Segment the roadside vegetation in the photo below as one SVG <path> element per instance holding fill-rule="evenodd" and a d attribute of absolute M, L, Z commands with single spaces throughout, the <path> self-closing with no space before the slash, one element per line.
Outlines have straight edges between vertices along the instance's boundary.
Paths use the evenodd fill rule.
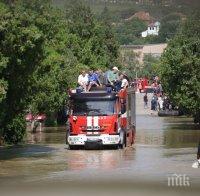
<path fill-rule="evenodd" d="M 118 56 L 118 45 L 114 38 L 111 28 L 104 21 L 98 22 L 89 8 L 79 3 L 72 4 L 63 10 L 56 8 L 51 5 L 49 0 L 35 0 L 29 1 L 25 0 L 13 1 L 5 1 L 1 0 L 0 3 L 0 100 L 0 139 L 7 143 L 14 144 L 22 142 L 25 134 L 26 125 L 24 118 L 26 111 L 29 110 L 35 114 L 39 112 L 44 112 L 50 117 L 55 118 L 55 114 L 65 103 L 67 96 L 67 89 L 75 86 L 77 77 L 81 69 L 98 68 L 105 68 L 115 63 Z"/>
<path fill-rule="evenodd" d="M 185 113 L 193 116 L 195 123 L 200 123 L 200 13 L 197 12 L 185 22 L 178 33 L 169 43 L 167 48 L 161 58 L 160 67 L 159 71 L 165 90 L 169 95 L 173 102 L 179 106 Z"/>

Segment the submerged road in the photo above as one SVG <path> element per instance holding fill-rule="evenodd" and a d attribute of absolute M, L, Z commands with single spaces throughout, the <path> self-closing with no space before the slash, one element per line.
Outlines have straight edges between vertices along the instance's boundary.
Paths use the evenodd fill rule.
<path fill-rule="evenodd" d="M 143 112 L 142 101 L 141 102 L 142 95 L 137 95 L 137 123 L 136 144 L 131 148 L 127 148 L 123 150 L 110 150 L 90 151 L 78 150 L 68 151 L 65 142 L 65 127 L 51 128 L 46 128 L 40 133 L 32 134 L 28 133 L 28 144 L 23 146 L 4 148 L 0 148 L 0 189 L 6 194 L 8 190 L 4 187 L 10 187 L 19 185 L 27 188 L 36 185 L 52 184 L 56 186 L 64 185 L 59 190 L 67 187 L 68 191 L 77 190 L 76 195 L 82 192 L 77 187 L 87 188 L 87 190 L 98 190 L 103 193 L 106 190 L 115 191 L 118 193 L 123 190 L 132 195 L 141 191 L 154 194 L 155 190 L 160 195 L 163 189 L 162 195 L 168 195 L 168 191 L 175 191 L 178 187 L 171 189 L 168 185 L 168 179 L 174 174 L 180 175 L 188 177 L 189 186 L 181 189 L 180 195 L 192 194 L 196 195 L 199 191 L 200 177 L 200 169 L 194 169 L 190 166 L 195 161 L 197 149 L 197 144 L 200 139 L 200 128 L 192 123 L 192 119 L 183 117 L 171 118 L 160 118 L 154 113 L 153 115 L 148 109 Z M 95 195 L 98 195 L 96 191 Z"/>

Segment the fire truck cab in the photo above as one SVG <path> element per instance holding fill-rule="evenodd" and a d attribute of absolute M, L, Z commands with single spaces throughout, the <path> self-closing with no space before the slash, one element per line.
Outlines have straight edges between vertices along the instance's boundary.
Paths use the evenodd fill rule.
<path fill-rule="evenodd" d="M 78 93 L 71 91 L 69 95 L 70 100 L 69 107 L 70 107 L 69 112 L 68 125 L 66 137 L 66 142 L 69 146 L 70 149 L 72 149 L 83 146 L 87 149 L 90 148 L 98 148 L 104 146 L 111 146 L 119 148 L 123 148 L 126 146 L 130 146 L 134 143 L 135 133 L 135 93 L 133 88 L 127 88 L 129 89 L 124 89 L 119 92 L 108 92 L 105 90 L 100 90 L 96 89 L 89 92 Z"/>

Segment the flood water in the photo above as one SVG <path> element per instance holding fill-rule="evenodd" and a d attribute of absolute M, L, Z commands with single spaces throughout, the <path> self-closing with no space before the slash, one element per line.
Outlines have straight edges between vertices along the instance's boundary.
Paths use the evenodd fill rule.
<path fill-rule="evenodd" d="M 51 128 L 46 128 L 42 131 L 34 134 L 28 133 L 27 138 L 28 144 L 12 147 L 0 148 L 0 187 L 18 185 L 26 185 L 51 183 L 58 184 L 62 183 L 66 184 L 81 183 L 107 182 L 113 185 L 122 182 L 137 184 L 149 184 L 159 185 L 163 187 L 167 187 L 168 177 L 174 174 L 181 175 L 185 175 L 189 177 L 190 187 L 196 187 L 198 192 L 198 187 L 200 183 L 200 169 L 194 169 L 191 167 L 196 157 L 197 145 L 200 140 L 200 128 L 192 123 L 192 119 L 183 117 L 169 118 L 163 118 L 152 115 L 137 115 L 137 121 L 136 144 L 131 148 L 127 148 L 123 150 L 96 150 L 92 151 L 78 150 L 68 150 L 65 144 L 65 127 Z"/>

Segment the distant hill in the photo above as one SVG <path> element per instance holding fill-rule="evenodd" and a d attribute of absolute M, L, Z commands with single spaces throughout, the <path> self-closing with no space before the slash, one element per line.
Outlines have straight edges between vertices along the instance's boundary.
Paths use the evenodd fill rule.
<path fill-rule="evenodd" d="M 149 12 L 151 16 L 152 16 L 158 20 L 166 15 L 171 13 L 172 12 L 178 12 L 187 15 L 193 12 L 194 9 L 200 9 L 200 0 L 125 0 L 79 0 L 79 2 L 82 2 L 87 5 L 90 6 L 93 11 L 97 14 L 101 13 L 103 10 L 105 6 L 107 6 L 111 13 L 113 18 L 113 20 L 118 20 L 127 18 L 133 15 L 137 12 L 141 11 L 145 11 Z M 52 0 L 54 4 L 62 7 L 64 7 L 62 6 L 71 0 Z"/>
<path fill-rule="evenodd" d="M 106 7 L 109 13 L 110 20 L 113 25 L 113 28 L 116 34 L 116 36 L 120 44 L 137 44 L 156 43 L 160 43 L 172 38 L 175 34 L 181 23 L 185 18 L 196 10 L 200 9 L 200 0 L 77 0 L 90 7 L 95 14 L 98 19 L 101 19 L 103 11 Z M 158 21 L 161 22 L 161 27 L 159 37 L 149 37 L 146 39 L 141 38 L 141 32 L 146 30 L 148 24 L 154 21 Z M 76 0 L 52 0 L 55 5 L 64 8 L 66 3 L 74 3 Z"/>

